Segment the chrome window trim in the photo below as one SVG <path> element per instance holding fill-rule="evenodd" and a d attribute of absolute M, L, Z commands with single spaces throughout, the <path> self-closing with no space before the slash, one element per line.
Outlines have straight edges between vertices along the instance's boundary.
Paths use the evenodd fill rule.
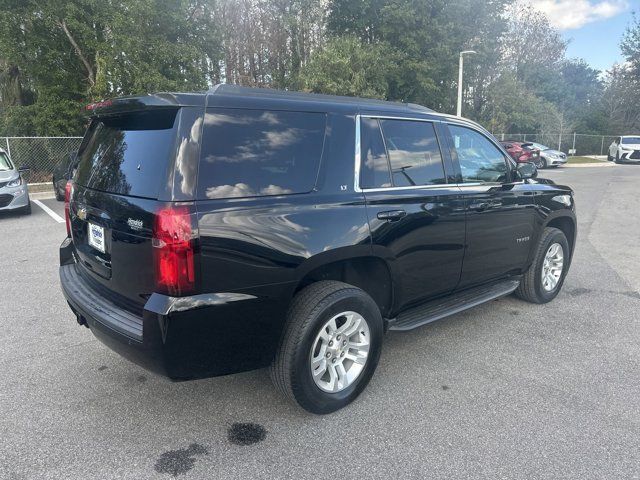
<path fill-rule="evenodd" d="M 360 119 L 361 117 L 358 113 L 355 118 L 356 123 L 355 134 L 355 158 L 354 181 L 354 192 L 363 192 L 359 185 L 360 177 L 361 151 L 361 132 Z"/>
<path fill-rule="evenodd" d="M 394 120 L 404 120 L 411 121 L 426 122 L 434 124 L 439 123 L 443 123 L 443 120 L 427 119 L 411 117 L 403 117 L 386 115 L 364 114 L 357 114 L 355 118 L 356 122 L 355 131 L 355 148 L 354 191 L 359 193 L 366 192 L 384 192 L 406 190 L 412 190 L 446 188 L 458 186 L 458 184 L 449 184 L 451 183 L 432 185 L 424 185 L 392 187 L 361 188 L 359 183 L 360 179 L 361 151 L 361 118 L 387 119 Z M 386 143 L 383 134 L 382 137 L 386 148 Z M 440 151 L 443 148 L 439 145 Z"/>
<path fill-rule="evenodd" d="M 361 189 L 361 192 L 386 192 L 390 191 L 413 190 L 421 190 L 423 189 L 428 190 L 448 188 L 457 186 L 459 184 L 451 184 L 447 183 L 445 184 L 426 185 L 412 186 L 388 187 L 381 187 Z"/>

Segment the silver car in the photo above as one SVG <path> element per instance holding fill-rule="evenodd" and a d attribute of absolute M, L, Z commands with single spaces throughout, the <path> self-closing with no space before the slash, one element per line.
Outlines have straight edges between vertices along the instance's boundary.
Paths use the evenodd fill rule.
<path fill-rule="evenodd" d="M 565 153 L 558 150 L 555 150 L 549 147 L 535 142 L 531 142 L 532 146 L 540 150 L 540 153 L 542 168 L 553 167 L 564 165 L 567 161 L 567 156 Z"/>
<path fill-rule="evenodd" d="M 29 196 L 27 182 L 22 178 L 22 174 L 29 170 L 29 167 L 24 167 L 16 168 L 5 151 L 0 148 L 0 212 L 7 211 L 15 211 L 27 214 L 31 214 L 31 206 Z"/>

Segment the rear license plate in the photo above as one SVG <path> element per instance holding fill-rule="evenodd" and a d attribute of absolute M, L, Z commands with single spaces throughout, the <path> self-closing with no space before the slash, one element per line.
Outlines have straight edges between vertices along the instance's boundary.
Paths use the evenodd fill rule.
<path fill-rule="evenodd" d="M 88 241 L 89 245 L 93 247 L 104 254 L 105 252 L 104 228 L 100 226 L 90 223 L 88 223 Z"/>

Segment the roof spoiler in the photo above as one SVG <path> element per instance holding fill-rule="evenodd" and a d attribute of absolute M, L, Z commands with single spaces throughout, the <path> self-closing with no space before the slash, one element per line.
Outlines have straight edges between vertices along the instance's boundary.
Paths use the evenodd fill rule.
<path fill-rule="evenodd" d="M 198 102 L 188 101 L 193 99 L 197 95 L 164 93 L 146 95 L 122 97 L 102 101 L 89 104 L 83 107 L 83 113 L 90 117 L 117 115 L 154 109 L 176 109 L 183 106 L 196 105 Z"/>

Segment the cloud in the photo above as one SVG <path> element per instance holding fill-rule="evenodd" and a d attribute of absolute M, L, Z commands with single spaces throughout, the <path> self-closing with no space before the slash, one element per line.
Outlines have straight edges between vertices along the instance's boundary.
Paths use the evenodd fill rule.
<path fill-rule="evenodd" d="M 211 199 L 222 198 L 229 198 L 246 197 L 270 195 L 282 195 L 294 193 L 291 189 L 288 189 L 272 184 L 262 188 L 257 192 L 250 186 L 244 183 L 238 183 L 234 185 L 221 185 L 207 188 L 206 193 L 207 198 Z"/>
<path fill-rule="evenodd" d="M 551 24 L 555 27 L 561 30 L 567 30 L 578 29 L 587 24 L 616 16 L 628 9 L 629 5 L 628 0 L 605 0 L 592 2 L 588 0 L 531 0 L 531 4 L 538 10 L 546 14 Z"/>

